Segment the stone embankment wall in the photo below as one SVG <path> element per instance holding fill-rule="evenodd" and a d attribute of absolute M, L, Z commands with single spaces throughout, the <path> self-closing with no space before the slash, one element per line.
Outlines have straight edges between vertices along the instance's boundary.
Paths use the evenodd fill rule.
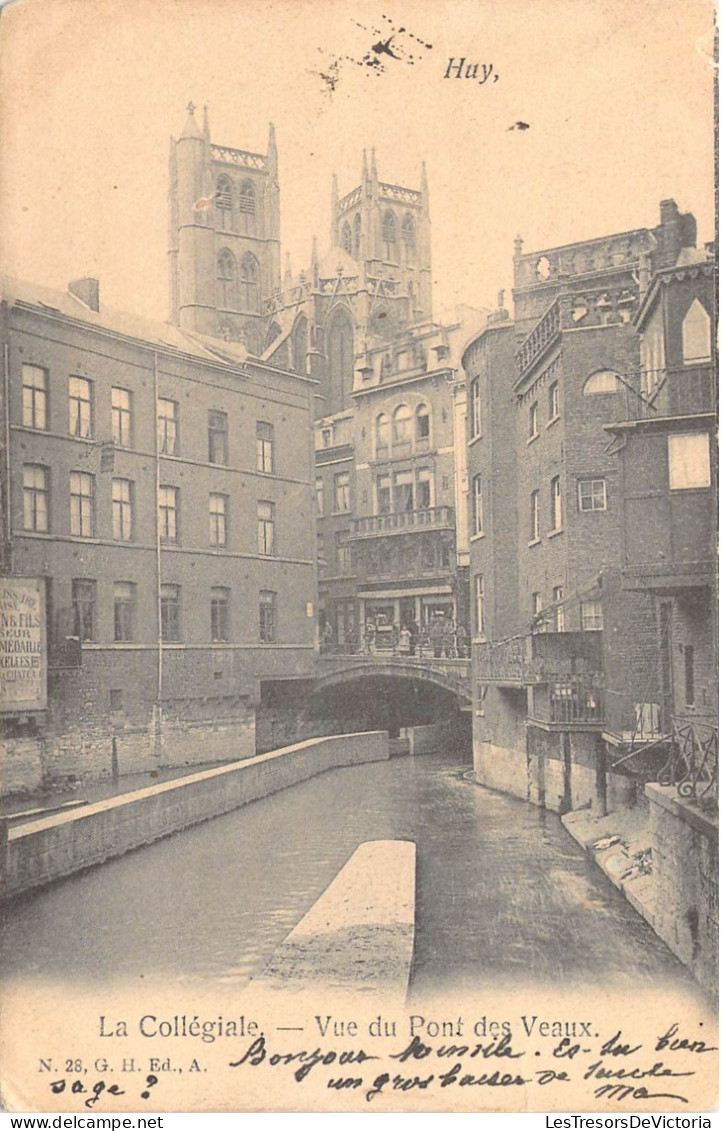
<path fill-rule="evenodd" d="M 174 832 L 236 808 L 333 768 L 388 759 L 388 733 L 378 731 L 314 739 L 245 760 L 184 777 L 13 827 L 2 822 L 2 896 L 14 895 L 99 863 Z"/>

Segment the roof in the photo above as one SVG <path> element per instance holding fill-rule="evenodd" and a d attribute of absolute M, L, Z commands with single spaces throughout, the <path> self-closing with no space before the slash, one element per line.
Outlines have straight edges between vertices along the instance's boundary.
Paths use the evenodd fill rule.
<path fill-rule="evenodd" d="M 103 305 L 99 311 L 93 310 L 68 291 L 61 291 L 5 276 L 0 280 L 0 297 L 12 305 L 23 304 L 49 316 L 59 315 L 66 319 L 136 340 L 150 347 L 189 354 L 206 361 L 224 361 L 241 365 L 248 355 L 246 350 L 238 344 L 212 339 L 204 339 L 199 335 L 192 335 L 167 322 L 156 321 Z"/>

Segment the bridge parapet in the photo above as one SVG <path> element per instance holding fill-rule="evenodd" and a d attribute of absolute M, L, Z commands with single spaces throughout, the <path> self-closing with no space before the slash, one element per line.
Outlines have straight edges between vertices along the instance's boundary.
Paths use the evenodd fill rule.
<path fill-rule="evenodd" d="M 471 661 L 467 658 L 451 658 L 399 655 L 381 653 L 322 654 L 316 658 L 317 686 L 321 688 L 354 680 L 364 675 L 415 679 L 433 683 L 457 695 L 466 701 L 471 701 Z"/>

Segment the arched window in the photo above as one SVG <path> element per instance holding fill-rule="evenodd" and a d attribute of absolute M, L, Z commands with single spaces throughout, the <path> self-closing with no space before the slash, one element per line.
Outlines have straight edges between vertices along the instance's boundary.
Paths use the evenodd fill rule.
<path fill-rule="evenodd" d="M 224 248 L 219 252 L 217 260 L 218 304 L 222 309 L 234 309 L 236 305 L 236 266 L 234 257 L 228 248 Z"/>
<path fill-rule="evenodd" d="M 353 383 L 354 361 L 354 335 L 353 324 L 347 311 L 342 308 L 337 308 L 331 315 L 326 330 L 328 368 L 328 412 L 337 412 L 349 406 Z"/>
<path fill-rule="evenodd" d="M 683 361 L 687 363 L 706 361 L 710 360 L 711 354 L 711 324 L 709 315 L 699 300 L 695 298 L 683 320 L 682 329 Z"/>
<path fill-rule="evenodd" d="M 411 440 L 411 411 L 407 405 L 401 404 L 395 410 L 393 414 L 393 446 L 410 446 Z"/>
<path fill-rule="evenodd" d="M 217 226 L 224 230 L 229 230 L 232 226 L 232 184 L 229 178 L 225 175 L 219 176 L 216 184 L 215 203 Z"/>
<path fill-rule="evenodd" d="M 265 339 L 265 348 L 267 349 L 272 343 L 281 333 L 281 327 L 277 322 L 273 321 L 269 327 Z"/>
<path fill-rule="evenodd" d="M 420 404 L 416 410 L 415 434 L 416 444 L 418 448 L 428 447 L 430 443 L 430 414 L 428 406 L 424 404 Z"/>
<path fill-rule="evenodd" d="M 383 215 L 382 228 L 382 239 L 384 259 L 389 262 L 397 262 L 396 219 L 394 213 L 389 210 Z"/>
<path fill-rule="evenodd" d="M 240 188 L 239 197 L 239 210 L 241 230 L 252 235 L 255 231 L 256 203 L 256 196 L 255 189 L 251 181 L 244 181 Z"/>
<path fill-rule="evenodd" d="M 252 254 L 248 252 L 243 256 L 240 266 L 240 275 L 239 296 L 241 309 L 253 311 L 259 310 L 259 269 L 258 262 Z"/>
<path fill-rule="evenodd" d="M 353 223 L 353 249 L 352 253 L 354 258 L 359 259 L 360 255 L 361 229 L 361 218 L 360 213 L 356 213 Z"/>
<path fill-rule="evenodd" d="M 295 372 L 302 373 L 306 372 L 308 326 L 307 318 L 301 314 L 297 319 L 294 326 L 292 336 L 292 367 Z"/>
<path fill-rule="evenodd" d="M 344 251 L 352 255 L 352 236 L 350 224 L 346 221 L 342 226 L 341 235 L 341 245 Z"/>
<path fill-rule="evenodd" d="M 387 413 L 381 413 L 376 417 L 375 436 L 375 453 L 377 458 L 384 458 L 388 453 L 390 434 L 390 421 Z"/>
<path fill-rule="evenodd" d="M 615 393 L 619 386 L 619 379 L 617 374 L 610 370 L 600 370 L 590 376 L 586 381 L 583 388 L 583 396 Z"/>
<path fill-rule="evenodd" d="M 403 220 L 402 227 L 402 236 L 405 252 L 406 261 L 413 261 L 415 257 L 416 243 L 415 223 L 412 215 L 408 212 Z"/>

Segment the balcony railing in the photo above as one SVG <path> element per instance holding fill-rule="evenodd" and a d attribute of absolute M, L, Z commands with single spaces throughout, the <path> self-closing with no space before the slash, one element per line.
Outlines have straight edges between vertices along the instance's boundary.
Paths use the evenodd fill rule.
<path fill-rule="evenodd" d="M 701 806 L 718 804 L 718 727 L 684 717 L 672 717 L 672 732 L 668 759 L 658 776 L 658 783 L 665 786 L 675 785 L 679 796 Z"/>
<path fill-rule="evenodd" d="M 601 670 L 602 632 L 570 632 L 531 634 L 504 641 L 483 643 L 478 646 L 478 680 L 518 686 L 535 684 L 555 680 L 562 681 L 570 677 L 594 673 Z"/>
<path fill-rule="evenodd" d="M 602 691 L 599 678 L 593 676 L 580 676 L 549 684 L 550 722 L 555 723 L 574 723 L 599 722 L 603 719 Z"/>
<path fill-rule="evenodd" d="M 455 529 L 455 512 L 453 507 L 442 506 L 361 517 L 352 521 L 351 538 L 374 537 L 386 534 L 408 531 L 435 529 Z"/>
<path fill-rule="evenodd" d="M 628 384 L 624 383 L 619 387 L 620 399 L 619 410 L 624 420 L 649 420 L 714 412 L 716 408 L 716 387 L 714 369 L 709 363 L 696 366 L 689 365 L 678 369 L 648 370 L 628 375 Z"/>
<path fill-rule="evenodd" d="M 557 338 L 561 330 L 561 310 L 557 299 L 545 313 L 529 335 L 522 344 L 516 354 L 516 359 L 519 379 L 552 341 Z"/>

